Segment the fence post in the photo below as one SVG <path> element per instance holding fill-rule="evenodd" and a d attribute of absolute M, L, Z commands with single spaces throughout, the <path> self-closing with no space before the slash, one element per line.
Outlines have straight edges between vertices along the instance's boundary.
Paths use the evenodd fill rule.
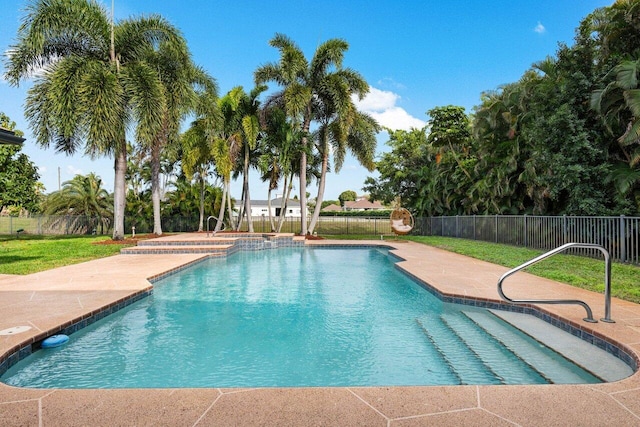
<path fill-rule="evenodd" d="M 626 252 L 626 238 L 625 221 L 625 217 L 624 215 L 620 215 L 620 261 L 624 263 L 625 262 L 627 261 Z"/>
<path fill-rule="evenodd" d="M 525 248 L 528 247 L 528 239 L 527 220 L 527 214 L 524 214 L 524 246 Z"/>
<path fill-rule="evenodd" d="M 459 215 L 456 215 L 456 220 L 455 225 L 456 223 L 456 229 L 455 234 L 456 238 L 459 238 Z"/>
<path fill-rule="evenodd" d="M 498 243 L 498 216 L 496 213 L 495 218 L 495 243 Z"/>
<path fill-rule="evenodd" d="M 474 213 L 473 218 L 473 230 L 474 240 L 476 240 L 477 239 L 476 234 L 476 216 Z"/>
<path fill-rule="evenodd" d="M 562 221 L 563 227 L 563 244 L 566 244 L 567 242 L 567 218 L 565 213 L 563 216 L 563 223 Z"/>

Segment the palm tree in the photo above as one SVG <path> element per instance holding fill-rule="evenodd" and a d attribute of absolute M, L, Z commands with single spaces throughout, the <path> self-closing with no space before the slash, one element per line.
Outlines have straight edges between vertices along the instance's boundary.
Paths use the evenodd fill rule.
<path fill-rule="evenodd" d="M 150 51 L 147 60 L 158 72 L 165 96 L 166 104 L 163 112 L 162 125 L 159 133 L 155 135 L 149 148 L 151 155 L 151 186 L 154 217 L 154 234 L 162 235 L 160 212 L 161 191 L 160 186 L 161 152 L 171 145 L 178 146 L 179 125 L 183 116 L 192 110 L 196 109 L 198 100 L 196 87 L 202 91 L 207 91 L 211 97 L 217 97 L 217 88 L 214 80 L 202 70 L 193 64 L 185 40 L 181 38 L 171 40 L 160 44 L 159 48 Z"/>
<path fill-rule="evenodd" d="M 282 34 L 276 34 L 274 38 L 270 41 L 270 45 L 280 50 L 280 61 L 276 63 L 268 63 L 258 68 L 254 75 L 256 83 L 261 84 L 272 81 L 281 87 L 281 91 L 274 96 L 282 99 L 282 104 L 296 131 L 301 133 L 301 153 L 299 175 L 300 183 L 299 187 L 301 210 L 301 235 L 307 235 L 307 220 L 306 216 L 307 204 L 306 190 L 307 186 L 307 156 L 311 154 L 311 149 L 309 139 L 311 122 L 317 119 L 317 105 L 323 99 L 327 99 L 330 92 L 336 90 L 339 94 L 339 85 L 344 84 L 344 79 L 340 77 L 344 53 L 348 48 L 347 42 L 340 39 L 331 39 L 318 46 L 310 63 L 305 57 L 300 48 L 289 38 Z"/>
<path fill-rule="evenodd" d="M 242 169 L 243 179 L 243 186 L 239 219 L 246 215 L 249 231 L 253 233 L 253 225 L 251 219 L 251 208 L 249 186 L 249 168 L 253 150 L 255 150 L 260 130 L 258 118 L 259 107 L 258 96 L 266 87 L 260 86 L 253 89 L 250 94 L 246 93 L 242 87 L 238 86 L 229 91 L 221 100 L 219 106 L 223 121 L 221 134 L 223 139 L 227 140 L 233 160 L 233 166 L 241 153 L 243 161 L 242 166 L 238 165 L 238 173 Z M 237 226 L 238 231 L 241 225 L 241 219 Z"/>
<path fill-rule="evenodd" d="M 605 125 L 611 134 L 616 137 L 621 151 L 622 163 L 615 167 L 611 179 L 615 184 L 616 188 L 621 195 L 632 193 L 640 187 L 640 172 L 638 168 L 640 164 L 640 59 L 622 61 L 604 78 L 609 81 L 605 88 L 593 91 L 591 98 L 591 107 L 601 115 Z M 640 207 L 640 199 L 636 197 L 636 205 Z"/>
<path fill-rule="evenodd" d="M 260 131 L 258 116 L 259 106 L 258 96 L 266 89 L 266 86 L 256 86 L 247 97 L 245 93 L 241 98 L 241 102 L 239 111 L 242 116 L 241 126 L 242 125 L 244 159 L 242 172 L 243 174 L 243 190 L 242 192 L 243 206 L 247 219 L 249 232 L 254 232 L 251 214 L 251 201 L 249 187 L 249 170 L 252 153 L 256 148 Z"/>
<path fill-rule="evenodd" d="M 297 138 L 291 125 L 287 120 L 285 112 L 276 105 L 267 105 L 261 112 L 261 121 L 265 136 L 262 141 L 262 151 L 259 161 L 259 166 L 262 180 L 269 182 L 267 199 L 268 203 L 269 220 L 272 231 L 280 231 L 284 222 L 288 199 L 292 188 L 295 152 L 294 147 Z M 271 192 L 277 188 L 281 179 L 283 183 L 283 196 L 281 202 L 278 226 L 276 227 L 273 220 L 271 205 Z"/>
<path fill-rule="evenodd" d="M 182 169 L 188 180 L 195 178 L 199 185 L 200 190 L 199 201 L 200 199 L 199 210 L 199 224 L 198 231 L 203 231 L 204 227 L 204 194 L 207 178 L 211 171 L 213 160 L 211 153 L 211 148 L 207 142 L 204 129 L 196 123 L 182 135 Z"/>
<path fill-rule="evenodd" d="M 161 130 L 166 102 L 163 86 L 157 71 L 147 62 L 148 52 L 163 43 L 177 44 L 181 37 L 176 28 L 158 15 L 112 22 L 104 8 L 95 0 L 31 0 L 18 33 L 18 42 L 9 49 L 5 78 L 13 85 L 18 85 L 21 79 L 35 77 L 35 83 L 28 93 L 25 105 L 25 114 L 39 145 L 46 147 L 53 144 L 57 151 L 72 154 L 82 149 L 91 156 L 113 155 L 115 160 L 114 201 L 114 222 L 113 239 L 124 239 L 124 226 L 126 155 L 126 130 L 135 122 L 137 140 L 148 145 Z"/>
<path fill-rule="evenodd" d="M 107 227 L 112 217 L 112 210 L 113 202 L 112 197 L 102 186 L 102 179 L 93 173 L 91 173 L 85 176 L 77 175 L 71 180 L 64 182 L 61 190 L 53 192 L 46 199 L 44 206 L 44 213 L 48 215 L 59 215 L 72 216 L 76 219 L 71 222 L 71 227 L 77 231 L 82 228 L 84 223 L 79 219 L 83 217 L 97 218 L 101 228 Z"/>
<path fill-rule="evenodd" d="M 329 153 L 334 152 L 334 169 L 336 173 L 340 171 L 343 164 L 347 149 L 351 151 L 362 165 L 370 172 L 375 169 L 374 159 L 376 146 L 376 134 L 380 131 L 380 127 L 376 121 L 368 115 L 358 111 L 354 108 L 347 108 L 347 112 L 341 116 L 334 113 L 328 114 L 323 114 L 321 125 L 316 133 L 317 148 L 322 157 L 322 163 L 315 206 L 308 232 L 313 234 L 319 217 L 324 196 L 326 177 L 328 170 Z"/>

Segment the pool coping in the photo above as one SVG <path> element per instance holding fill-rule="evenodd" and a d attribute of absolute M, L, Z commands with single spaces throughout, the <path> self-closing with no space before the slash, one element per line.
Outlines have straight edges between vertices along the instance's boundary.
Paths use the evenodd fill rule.
<path fill-rule="evenodd" d="M 640 424 L 640 380 L 638 372 L 619 382 L 590 385 L 503 386 L 338 387 L 332 388 L 194 389 L 47 390 L 18 388 L 0 384 L 0 425 L 39 424 L 177 424 L 192 425 L 227 424 L 248 425 L 259 424 L 322 425 L 339 423 L 343 425 L 458 424 L 480 425 L 485 424 L 553 425 L 569 420 L 574 424 L 591 425 L 616 422 Z M 142 298 L 151 291 L 150 282 L 207 257 L 200 255 L 120 255 L 100 261 L 84 263 L 82 267 L 61 269 L 63 278 L 56 282 L 52 271 L 29 276 L 0 278 L 0 295 L 21 294 L 15 299 L 36 295 L 29 302 L 46 292 L 73 300 L 67 293 L 75 292 L 83 302 L 80 315 L 77 308 L 50 316 L 52 325 L 17 343 L 15 338 L 0 340 L 0 354 L 4 355 L 33 343 L 53 331 L 57 332 L 84 320 L 83 316 L 103 316 L 127 303 L 127 297 Z M 306 246 L 386 246 L 400 260 L 396 266 L 419 280 L 426 289 L 442 294 L 445 298 L 462 299 L 479 304 L 493 304 L 499 301 L 478 284 L 503 273 L 507 269 L 406 241 L 307 241 Z M 613 317 L 617 324 L 582 325 L 577 309 L 528 307 L 572 326 L 576 330 L 619 344 L 637 364 L 640 345 L 640 305 L 613 299 Z M 119 282 L 114 287 L 115 274 L 108 283 L 97 280 L 95 272 L 105 268 L 116 270 L 119 264 L 135 277 L 136 286 Z M 12 318 L 12 306 L 2 307 L 9 317 L 0 321 L 0 331 L 8 324 L 42 321 L 28 320 L 29 313 L 19 312 Z M 562 286 L 563 290 L 591 300 L 600 311 L 603 305 L 600 295 Z M 457 268 L 460 263 L 472 266 L 470 285 L 460 286 Z M 92 282 L 88 290 L 86 282 L 76 291 L 65 276 L 74 272 L 79 279 L 84 273 Z M 538 289 L 550 285 L 549 281 L 524 274 L 523 282 L 535 283 Z M 36 283 L 45 279 L 54 283 L 48 291 Z M 22 295 L 19 290 L 21 286 L 32 287 Z M 87 303 L 92 297 L 100 308 Z M 432 271 L 438 268 L 444 270 L 437 274 Z"/>

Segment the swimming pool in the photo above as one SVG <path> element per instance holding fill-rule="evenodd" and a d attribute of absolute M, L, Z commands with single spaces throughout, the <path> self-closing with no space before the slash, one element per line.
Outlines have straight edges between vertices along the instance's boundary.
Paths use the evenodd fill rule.
<path fill-rule="evenodd" d="M 485 310 L 443 303 L 394 267 L 394 259 L 383 249 L 317 249 L 284 248 L 276 250 L 237 253 L 225 259 L 213 259 L 196 265 L 156 283 L 153 295 L 72 335 L 70 342 L 64 347 L 39 351 L 15 365 L 2 377 L 2 381 L 12 385 L 35 387 L 85 388 L 330 386 L 473 384 L 570 382 L 598 382 L 598 379 L 505 324 L 499 324 L 527 346 L 535 359 L 549 359 L 549 367 L 534 367 L 511 350 L 497 345 L 497 340 L 476 326 L 498 321 Z M 456 330 L 476 331 L 462 340 L 457 337 Z"/>

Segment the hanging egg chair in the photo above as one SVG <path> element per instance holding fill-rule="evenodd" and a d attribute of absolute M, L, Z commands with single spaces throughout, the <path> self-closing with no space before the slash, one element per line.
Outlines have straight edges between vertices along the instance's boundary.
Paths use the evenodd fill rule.
<path fill-rule="evenodd" d="M 414 227 L 414 219 L 411 213 L 407 209 L 403 208 L 397 208 L 392 211 L 390 218 L 390 222 L 392 231 L 397 235 L 405 235 L 409 234 Z"/>

